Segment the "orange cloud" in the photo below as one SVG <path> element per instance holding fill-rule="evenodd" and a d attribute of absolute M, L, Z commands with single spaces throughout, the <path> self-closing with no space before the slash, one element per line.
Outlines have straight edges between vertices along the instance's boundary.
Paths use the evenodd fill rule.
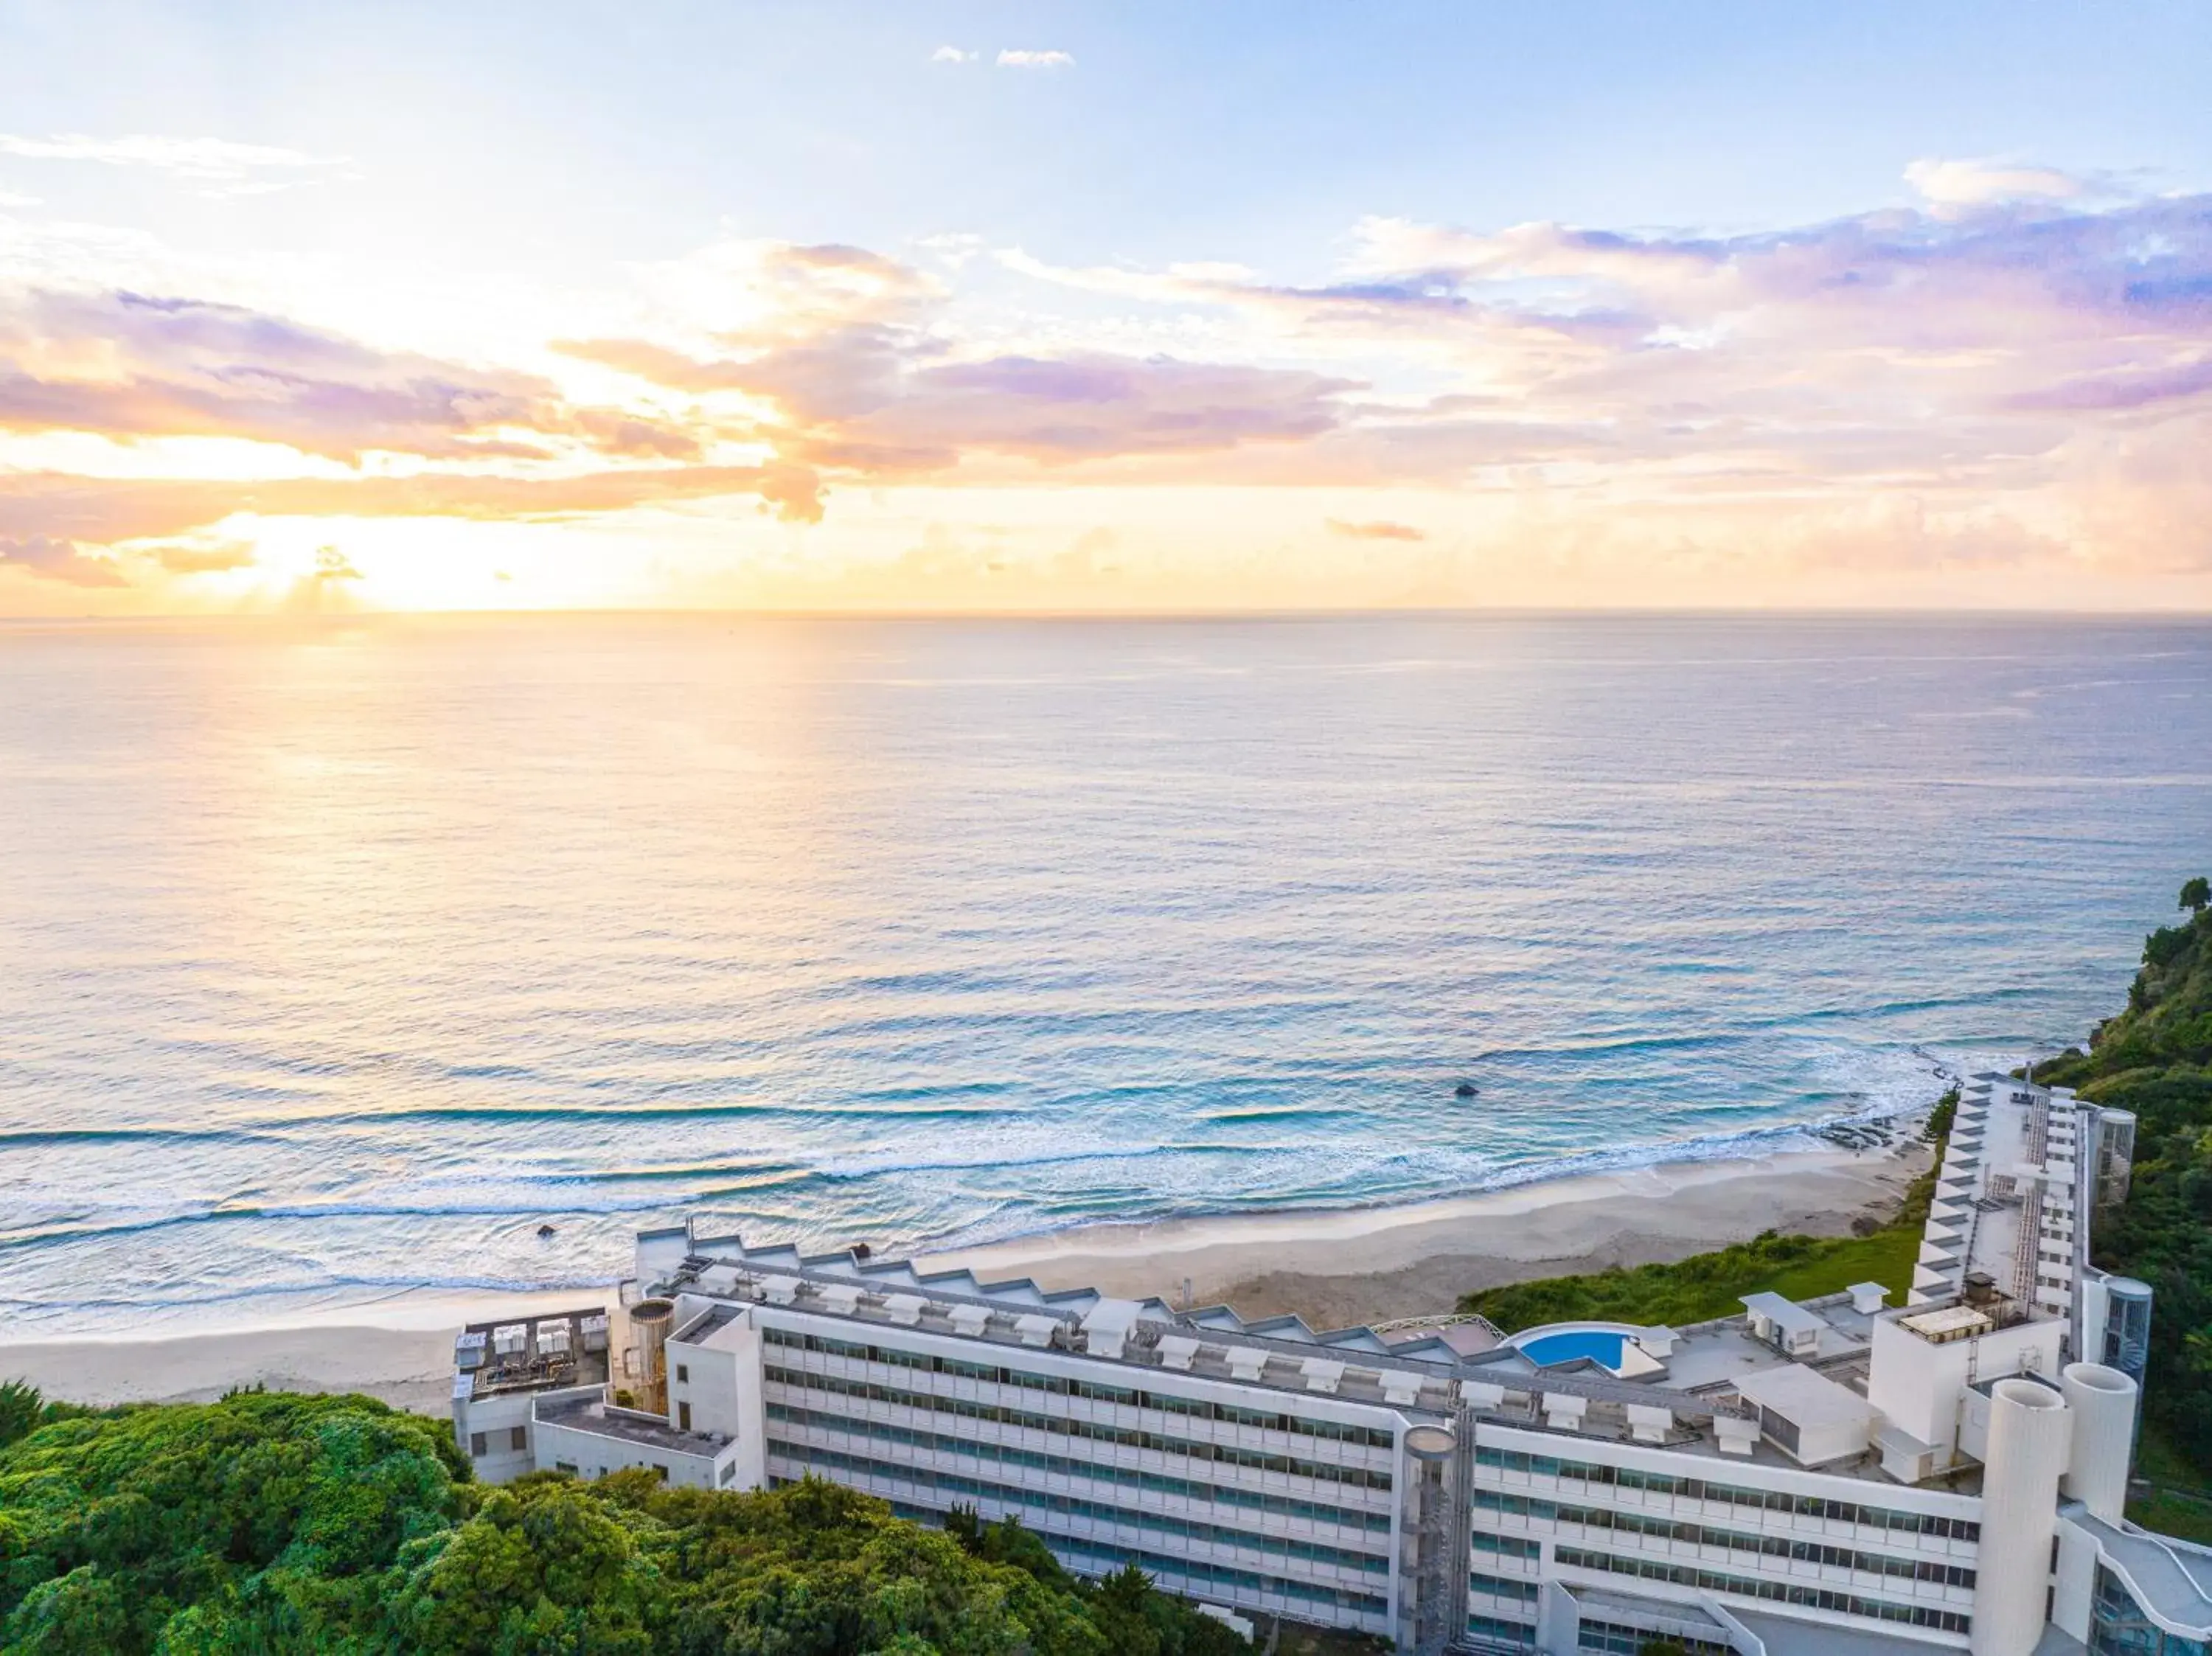
<path fill-rule="evenodd" d="M 1326 522 L 1330 532 L 1351 539 L 1417 542 L 1427 539 L 1427 532 L 1410 525 L 1386 520 L 1356 522 L 1330 517 Z"/>

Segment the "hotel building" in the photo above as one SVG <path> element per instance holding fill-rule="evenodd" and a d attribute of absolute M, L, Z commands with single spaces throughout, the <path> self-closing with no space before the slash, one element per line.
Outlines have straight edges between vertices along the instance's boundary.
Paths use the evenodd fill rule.
<path fill-rule="evenodd" d="M 1566 1324 L 1504 1335 L 1474 1320 L 1396 1337 L 1066 1291 L 853 1256 L 807 1256 L 681 1228 L 641 1234 L 622 1383 L 528 1368 L 541 1329 L 581 1340 L 585 1314 L 471 1331 L 455 1383 L 455 1431 L 487 1477 L 555 1467 L 586 1477 L 637 1465 L 696 1487 L 753 1489 L 817 1476 L 865 1490 L 927 1522 L 957 1505 L 1022 1520 L 1073 1570 L 1097 1574 L 1133 1562 L 1165 1589 L 1240 1613 L 1374 1633 L 1411 1652 L 1633 1652 L 1667 1638 L 1702 1656 L 1856 1656 L 1959 1649 L 1979 1656 L 2203 1656 L 2212 1638 L 2212 1550 L 2145 1532 L 2124 1519 L 2148 1291 L 2087 1265 L 2088 1230 L 2098 1204 L 2125 1194 L 2132 1118 L 1993 1074 L 1965 1088 L 1905 1305 L 1875 1284 L 1807 1304 L 1754 1294 L 1740 1316 L 1692 1328 Z"/>

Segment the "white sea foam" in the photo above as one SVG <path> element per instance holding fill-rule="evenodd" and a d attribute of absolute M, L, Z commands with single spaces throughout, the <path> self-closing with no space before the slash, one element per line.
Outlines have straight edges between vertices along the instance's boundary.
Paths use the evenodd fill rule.
<path fill-rule="evenodd" d="M 0 651 L 0 760 L 7 768 L 9 886 L 0 913 L 0 1289 L 16 1319 L 46 1329 L 109 1325 L 151 1305 L 293 1303 L 411 1283 L 523 1286 L 612 1275 L 635 1227 L 708 1206 L 757 1235 L 894 1248 L 1033 1234 L 1105 1220 L 1395 1203 L 1588 1173 L 1814 1146 L 1808 1125 L 1921 1109 L 1952 1070 L 2077 1039 L 2120 1001 L 2146 926 L 2163 918 L 2212 817 L 2212 628 L 2184 624 L 1405 618 L 1273 625 L 507 622 L 356 628 L 339 656 L 234 629 L 37 629 Z M 1918 718 L 2009 705 L 2029 719 Z"/>

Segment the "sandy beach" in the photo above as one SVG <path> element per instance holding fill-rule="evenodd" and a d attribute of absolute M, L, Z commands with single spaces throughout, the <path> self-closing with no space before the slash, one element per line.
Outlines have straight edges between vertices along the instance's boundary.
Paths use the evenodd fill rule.
<path fill-rule="evenodd" d="M 1249 1317 L 1295 1311 L 1322 1327 L 1449 1312 L 1462 1292 L 1536 1277 L 1680 1258 L 1771 1229 L 1844 1234 L 1858 1215 L 1887 1213 L 1927 1157 L 1917 1144 L 1893 1151 L 1826 1149 L 1585 1176 L 1397 1207 L 1270 1214 L 1102 1226 L 931 1257 L 933 1266 L 967 1266 L 992 1279 L 1030 1275 L 1048 1288 L 1094 1284 L 1116 1294 L 1182 1299 L 1187 1278 L 1194 1303 L 1231 1302 Z M 412 1410 L 443 1414 L 450 1394 L 452 1335 L 459 1325 L 534 1305 L 614 1303 L 611 1284 L 605 1290 L 466 1301 L 424 1296 L 337 1311 L 302 1325 L 139 1338 L 127 1335 L 24 1343 L 0 1337 L 0 1379 L 25 1379 L 51 1396 L 97 1404 L 212 1399 L 233 1386 L 260 1383 L 273 1390 L 363 1392 Z"/>

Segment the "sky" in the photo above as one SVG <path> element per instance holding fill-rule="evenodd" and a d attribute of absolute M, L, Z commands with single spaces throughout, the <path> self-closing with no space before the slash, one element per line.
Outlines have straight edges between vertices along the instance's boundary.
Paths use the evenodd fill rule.
<path fill-rule="evenodd" d="M 945 3 L 284 5 L 0 0 L 0 616 L 586 608 L 1120 611 L 1516 606 L 2212 608 L 2212 8 L 1705 4 Z"/>

